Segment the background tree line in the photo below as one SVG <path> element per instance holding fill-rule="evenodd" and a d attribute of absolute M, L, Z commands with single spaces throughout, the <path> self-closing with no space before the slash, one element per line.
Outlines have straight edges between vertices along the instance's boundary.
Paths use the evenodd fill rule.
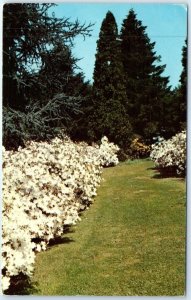
<path fill-rule="evenodd" d="M 77 60 L 72 54 L 73 39 L 78 35 L 90 36 L 93 24 L 82 25 L 77 21 L 73 23 L 65 18 L 59 19 L 47 12 L 53 4 L 5 4 L 3 14 L 3 143 L 8 148 L 16 148 L 27 140 L 32 139 L 36 140 L 49 139 L 55 136 L 67 133 L 75 140 L 98 141 L 103 135 L 107 135 L 110 140 L 118 144 L 127 153 L 132 139 L 138 134 L 147 144 L 153 142 L 153 137 L 160 135 L 168 138 L 186 126 L 186 94 L 187 72 L 187 41 L 183 47 L 182 58 L 183 69 L 178 87 L 172 91 L 169 86 L 169 78 L 162 76 L 165 66 L 160 64 L 160 57 L 156 55 L 154 48 L 155 44 L 151 42 L 141 21 L 137 20 L 136 13 L 132 9 L 123 21 L 120 34 L 118 30 L 114 15 L 109 11 L 102 23 L 97 44 L 97 49 L 93 79 L 93 85 L 84 80 L 84 75 L 77 67 Z"/>
<path fill-rule="evenodd" d="M 147 145 L 153 142 L 153 137 L 160 136 L 168 138 L 184 128 L 186 125 L 186 102 L 187 62 L 187 41 L 183 49 L 183 54 L 182 58 L 183 70 L 180 79 L 180 84 L 176 89 L 172 91 L 169 85 L 169 78 L 162 75 L 166 66 L 160 64 L 161 59 L 154 50 L 155 42 L 151 42 L 146 32 L 146 26 L 143 26 L 141 21 L 137 20 L 134 10 L 130 10 L 128 15 L 123 21 L 120 33 L 118 33 L 117 25 L 113 14 L 109 11 L 103 21 L 97 45 L 97 50 L 94 74 L 92 105 L 92 113 L 90 122 L 91 134 L 94 138 L 98 138 L 104 134 L 121 146 L 127 152 L 130 142 L 133 137 L 138 136 L 142 138 Z"/>

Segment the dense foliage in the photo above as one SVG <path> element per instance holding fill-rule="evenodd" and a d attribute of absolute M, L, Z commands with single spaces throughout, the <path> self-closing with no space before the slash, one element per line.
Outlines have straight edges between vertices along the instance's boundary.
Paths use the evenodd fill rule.
<path fill-rule="evenodd" d="M 126 92 L 128 96 L 126 103 L 126 108 L 129 114 L 134 133 L 139 134 L 150 142 L 153 136 L 160 133 L 164 126 L 163 117 L 165 113 L 165 97 L 170 92 L 167 86 L 168 82 L 168 78 L 162 76 L 165 66 L 160 65 L 160 58 L 154 50 L 155 42 L 151 43 L 146 31 L 146 26 L 143 26 L 141 21 L 137 20 L 136 15 L 133 9 L 131 9 L 127 17 L 123 20 L 120 37 L 121 41 L 122 60 L 123 64 L 126 83 Z"/>
<path fill-rule="evenodd" d="M 96 140 L 100 138 L 101 136 L 106 135 L 113 141 L 122 147 L 125 147 L 128 143 L 131 133 L 131 126 L 129 122 L 129 117 L 125 109 L 124 103 L 127 99 L 127 96 L 124 83 L 123 73 L 123 69 L 121 61 L 121 55 L 120 44 L 118 40 L 118 31 L 115 19 L 112 13 L 108 12 L 102 23 L 99 36 L 97 43 L 97 49 L 94 73 L 94 77 L 92 101 L 92 113 L 89 124 L 90 129 L 89 132 L 91 137 Z"/>
<path fill-rule="evenodd" d="M 72 57 L 70 49 L 73 38 L 80 34 L 84 35 L 89 35 L 90 31 L 90 26 L 80 25 L 78 21 L 72 23 L 67 19 L 59 19 L 49 15 L 48 10 L 53 4 L 5 4 L 3 14 L 3 83 L 3 104 L 15 108 L 19 108 L 22 110 L 27 102 L 32 99 L 39 99 L 39 91 L 48 89 L 50 97 L 54 96 L 50 92 L 56 93 L 53 87 L 60 87 L 61 82 L 66 81 L 72 76 L 76 60 Z"/>
<path fill-rule="evenodd" d="M 76 65 L 77 61 L 73 56 L 71 51 L 74 38 L 79 35 L 86 36 L 90 36 L 91 25 L 80 24 L 78 20 L 72 23 L 66 18 L 56 18 L 48 12 L 53 4 L 26 4 L 12 3 L 4 5 L 3 14 L 3 106 L 4 142 L 6 147 L 12 147 L 14 138 L 14 146 L 17 147 L 22 144 L 23 137 L 28 136 L 28 140 L 36 138 L 36 134 L 32 134 L 38 131 L 43 138 L 51 136 L 53 132 L 57 132 L 63 129 L 69 133 L 75 133 L 76 125 L 82 113 L 82 104 L 89 91 L 89 83 L 84 81 L 83 73 L 77 73 Z M 70 126 L 67 118 L 70 117 Z"/>
<path fill-rule="evenodd" d="M 7 150 L 16 149 L 20 146 L 24 146 L 27 141 L 33 140 L 37 141 L 44 140 L 48 141 L 54 137 L 59 136 L 63 136 L 63 134 L 72 132 L 77 125 L 76 125 L 74 120 L 81 114 L 80 107 L 82 101 L 82 97 L 75 97 L 67 96 L 64 94 L 57 94 L 55 97 L 43 105 L 39 101 L 33 102 L 31 101 L 27 107 L 26 113 L 24 112 L 7 107 L 4 107 L 3 114 L 3 143 Z"/>
<path fill-rule="evenodd" d="M 183 69 L 179 80 L 180 84 L 175 90 L 173 100 L 172 106 L 174 111 L 173 112 L 173 124 L 175 133 L 181 130 L 186 129 L 186 122 L 187 118 L 186 114 L 187 102 L 187 39 L 182 49 L 182 65 Z"/>
<path fill-rule="evenodd" d="M 140 137 L 141 136 L 137 136 L 133 138 L 132 141 L 130 145 L 130 150 L 129 152 L 131 157 L 134 158 L 144 158 L 149 156 L 151 148 L 150 146 L 145 144 Z"/>
<path fill-rule="evenodd" d="M 94 78 L 92 98 L 89 104 L 89 111 L 88 136 L 92 139 L 96 140 L 105 134 L 112 140 L 119 144 L 126 153 L 130 154 L 129 149 L 132 143 L 133 135 L 139 135 L 146 147 L 153 142 L 153 138 L 159 135 L 169 138 L 177 132 L 184 128 L 186 119 L 186 47 L 183 48 L 183 71 L 180 80 L 181 86 L 173 91 L 169 85 L 169 78 L 164 76 L 165 65 L 160 65 L 161 57 L 156 55 L 155 46 L 155 42 L 151 42 L 146 32 L 147 27 L 142 25 L 142 22 L 138 20 L 134 11 L 130 10 L 128 15 L 123 21 L 120 36 L 118 33 L 116 21 L 112 13 L 108 12 L 101 25 L 99 38 L 97 42 L 97 49 L 94 73 Z"/>
<path fill-rule="evenodd" d="M 186 114 L 187 108 L 187 39 L 182 49 L 182 67 L 183 67 L 179 82 L 179 85 L 172 91 L 170 96 L 167 98 L 166 103 L 167 103 L 165 112 L 163 118 L 165 126 L 165 131 L 163 135 L 165 138 L 169 138 L 176 134 L 176 133 L 186 129 L 186 124 L 187 118 Z"/>
<path fill-rule="evenodd" d="M 55 138 L 50 143 L 44 142 L 29 142 L 25 148 L 19 148 L 16 152 L 4 150 L 3 155 L 3 199 L 4 197 L 2 212 L 3 217 L 2 238 L 2 287 L 4 291 L 10 286 L 10 278 L 21 273 L 25 274 L 29 276 L 32 274 L 35 256 L 35 252 L 45 250 L 50 240 L 63 233 L 63 225 L 75 224 L 79 217 L 79 210 L 83 210 L 93 202 L 93 198 L 96 194 L 96 188 L 100 182 L 102 167 L 105 166 L 116 165 L 118 161 L 116 154 L 119 149 L 116 145 L 109 143 L 106 137 L 102 139 L 100 147 L 98 145 L 90 146 L 84 143 L 75 144 L 68 138 L 63 139 Z"/>
<path fill-rule="evenodd" d="M 187 62 L 187 38 L 183 47 L 182 52 L 182 64 L 183 68 L 180 79 L 180 85 L 181 83 L 180 90 L 180 95 L 181 99 L 180 104 L 180 126 L 184 127 L 185 129 L 186 125 L 186 117 L 187 99 Z"/>

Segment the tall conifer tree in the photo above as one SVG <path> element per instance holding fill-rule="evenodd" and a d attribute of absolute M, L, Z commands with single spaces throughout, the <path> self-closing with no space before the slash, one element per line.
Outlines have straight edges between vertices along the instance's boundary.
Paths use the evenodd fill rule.
<path fill-rule="evenodd" d="M 151 43 L 146 31 L 146 27 L 142 25 L 141 21 L 137 20 L 135 12 L 131 9 L 126 19 L 123 20 L 121 31 L 121 42 L 122 60 L 124 69 L 126 84 L 126 92 L 128 96 L 128 100 L 126 104 L 126 108 L 130 116 L 130 120 L 133 126 L 134 131 L 149 140 L 151 140 L 154 135 L 161 132 L 162 128 L 165 106 L 164 97 L 168 90 L 167 86 L 169 78 L 160 76 L 166 67 L 159 65 L 160 57 L 156 56 L 156 52 L 154 50 L 155 42 Z"/>
<path fill-rule="evenodd" d="M 173 135 L 182 130 L 186 128 L 186 117 L 187 97 L 187 39 L 182 49 L 182 65 L 183 67 L 181 75 L 179 81 L 179 85 L 174 90 L 172 94 L 170 106 L 171 116 L 171 118 L 169 118 L 169 122 L 171 130 L 171 135 Z"/>
<path fill-rule="evenodd" d="M 180 127 L 185 128 L 186 126 L 186 117 L 187 99 L 187 38 L 183 47 L 182 52 L 182 64 L 183 68 L 180 79 L 181 86 L 180 87 Z"/>
<path fill-rule="evenodd" d="M 95 139 L 100 139 L 103 135 L 107 135 L 110 140 L 116 142 L 122 147 L 126 146 L 130 137 L 131 129 L 128 116 L 124 105 L 127 100 L 123 70 L 121 59 L 121 51 L 119 42 L 117 25 L 113 14 L 109 11 L 102 23 L 99 36 L 99 40 L 97 42 L 97 50 L 94 73 L 93 96 L 93 113 L 91 117 L 90 126 L 91 136 Z"/>
<path fill-rule="evenodd" d="M 55 78 L 59 66 L 59 71 L 63 70 L 59 76 L 63 78 L 66 74 L 66 70 L 74 68 L 75 61 L 71 55 L 72 41 L 77 35 L 89 36 L 92 24 L 86 25 L 80 25 L 78 20 L 72 23 L 66 18 L 55 18 L 54 15 L 50 16 L 49 10 L 54 4 L 42 3 L 6 3 L 3 8 L 3 105 L 12 108 L 23 111 L 28 104 L 30 99 L 34 97 L 34 90 L 42 90 L 47 89 L 47 76 L 54 74 Z M 44 73 L 44 82 L 37 77 L 38 71 L 33 67 L 35 66 Z M 65 68 L 63 66 L 64 62 L 59 64 L 60 56 L 65 59 Z M 53 82 L 54 78 L 48 80 Z M 37 92 L 37 100 L 39 96 Z M 31 90 L 32 95 L 29 94 Z"/>

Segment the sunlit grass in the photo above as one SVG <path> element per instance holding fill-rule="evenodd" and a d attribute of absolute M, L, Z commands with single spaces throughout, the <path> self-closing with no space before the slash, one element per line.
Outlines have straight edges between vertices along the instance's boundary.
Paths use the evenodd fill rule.
<path fill-rule="evenodd" d="M 62 243 L 51 246 L 48 251 L 41 253 L 37 255 L 34 277 L 33 276 L 34 294 L 45 295 L 109 295 L 183 295 L 185 288 L 185 217 L 186 210 L 185 187 L 184 180 L 177 178 L 158 178 L 157 174 L 153 167 L 153 163 L 147 160 L 137 160 L 133 162 L 120 163 L 117 167 L 105 169 L 103 175 L 104 180 L 98 190 L 98 195 L 95 202 L 88 211 L 83 213 L 82 220 L 65 235 Z"/>

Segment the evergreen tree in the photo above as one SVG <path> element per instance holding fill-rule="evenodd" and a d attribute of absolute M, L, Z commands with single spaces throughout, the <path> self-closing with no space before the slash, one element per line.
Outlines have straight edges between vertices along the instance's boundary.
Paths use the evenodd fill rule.
<path fill-rule="evenodd" d="M 43 101 L 47 102 L 47 99 L 52 99 L 57 94 L 63 93 L 69 96 L 86 96 L 88 82 L 85 82 L 83 73 L 76 73 L 77 67 L 77 63 L 78 59 L 74 58 L 71 51 L 70 47 L 61 43 L 57 43 L 52 50 L 45 53 L 41 55 L 42 59 L 42 66 L 40 72 L 36 74 L 31 76 L 30 81 L 34 80 L 34 84 L 31 84 L 31 88 L 28 91 L 28 97 L 39 98 Z M 35 84 L 35 79 L 38 83 L 38 85 Z"/>
<path fill-rule="evenodd" d="M 47 140 L 63 132 L 70 134 L 72 130 L 77 126 L 74 123 L 81 113 L 81 109 L 83 98 L 88 90 L 88 83 L 84 83 L 83 74 L 75 74 L 76 60 L 72 55 L 71 50 L 74 37 L 80 34 L 85 37 L 90 35 L 91 25 L 80 25 L 78 20 L 73 23 L 65 18 L 55 18 L 54 14 L 50 15 L 49 9 L 53 4 L 17 3 L 4 4 L 3 13 L 3 103 L 4 107 L 3 112 L 3 140 L 6 147 L 12 148 L 16 149 L 19 145 L 23 145 L 28 140 Z"/>
<path fill-rule="evenodd" d="M 182 50 L 182 64 L 183 68 L 180 79 L 180 85 L 181 83 L 180 90 L 180 111 L 180 128 L 182 129 L 186 127 L 186 117 L 187 99 L 187 40 L 186 40 Z"/>
<path fill-rule="evenodd" d="M 93 139 L 100 139 L 104 134 L 112 141 L 117 142 L 123 149 L 127 145 L 131 132 L 131 127 L 129 123 L 129 119 L 124 106 L 127 99 L 124 82 L 123 69 L 121 59 L 120 44 L 118 38 L 118 31 L 116 22 L 113 14 L 109 11 L 102 23 L 99 36 L 99 40 L 97 42 L 97 49 L 94 73 L 92 113 L 89 125 L 90 128 L 89 133 Z"/>
<path fill-rule="evenodd" d="M 46 87 L 47 81 L 42 82 L 38 77 L 34 70 L 34 66 L 43 72 L 47 72 L 45 76 L 47 80 L 49 70 L 51 76 L 53 67 L 58 70 L 58 55 L 54 56 L 53 54 L 57 54 L 62 47 L 62 59 L 66 59 L 62 64 L 63 78 L 68 70 L 64 70 L 63 63 L 68 68 L 74 67 L 66 64 L 68 58 L 70 58 L 69 63 L 73 63 L 70 53 L 72 42 L 74 37 L 80 34 L 84 36 L 89 35 L 91 24 L 87 25 L 80 25 L 78 20 L 73 23 L 65 18 L 55 18 L 53 14 L 51 17 L 48 11 L 52 4 L 20 3 L 10 3 L 4 5 L 3 12 L 3 104 L 23 111 L 30 98 L 29 90 L 33 91 L 33 86 L 42 90 Z"/>
<path fill-rule="evenodd" d="M 169 102 L 168 108 L 168 112 L 166 115 L 166 129 L 167 137 L 170 137 L 181 131 L 186 128 L 186 118 L 187 96 L 187 39 L 182 49 L 182 63 L 183 69 L 180 77 L 179 84 L 171 93 L 171 95 L 168 100 Z"/>
<path fill-rule="evenodd" d="M 160 134 L 163 129 L 163 122 L 165 110 L 165 104 L 164 99 L 167 92 L 169 92 L 169 88 L 167 88 L 168 78 L 161 76 L 166 66 L 159 65 L 160 57 L 156 56 L 156 52 L 154 50 L 155 42 L 151 43 L 146 31 L 146 26 L 143 26 L 141 21 L 137 20 L 135 12 L 131 9 L 128 15 L 122 24 L 121 33 L 120 37 L 121 37 L 122 60 L 123 64 L 126 83 L 126 92 L 128 96 L 128 100 L 126 103 L 126 109 L 130 116 L 130 120 L 133 127 L 134 132 L 141 135 L 150 141 L 155 134 Z"/>

